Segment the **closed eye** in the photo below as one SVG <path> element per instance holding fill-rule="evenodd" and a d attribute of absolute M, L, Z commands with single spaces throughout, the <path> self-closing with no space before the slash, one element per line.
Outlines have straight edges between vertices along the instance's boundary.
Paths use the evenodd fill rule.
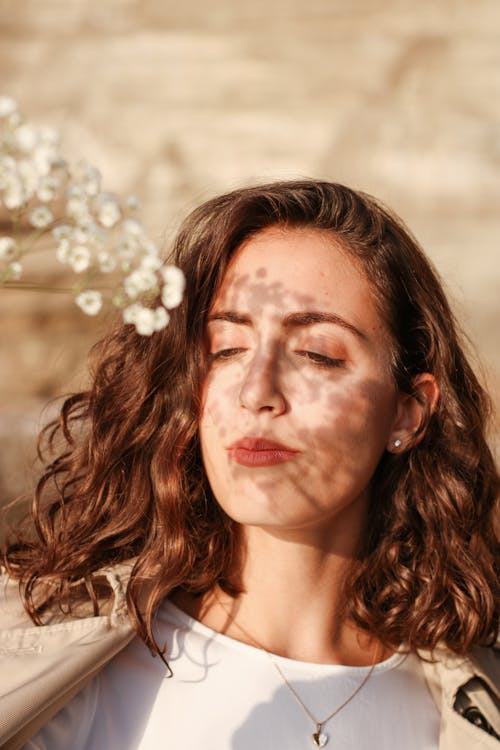
<path fill-rule="evenodd" d="M 296 353 L 312 362 L 317 366 L 322 367 L 327 367 L 331 368 L 336 367 L 341 367 L 345 365 L 345 360 L 332 358 L 325 355 L 319 353 L 306 350 L 297 350 Z"/>
<path fill-rule="evenodd" d="M 220 350 L 209 354 L 208 358 L 209 362 L 213 362 L 217 360 L 229 359 L 246 350 L 240 347 L 233 347 Z"/>

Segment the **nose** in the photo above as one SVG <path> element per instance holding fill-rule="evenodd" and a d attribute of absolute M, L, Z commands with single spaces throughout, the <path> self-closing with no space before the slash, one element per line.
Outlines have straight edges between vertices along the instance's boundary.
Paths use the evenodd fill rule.
<path fill-rule="evenodd" d="M 241 407 L 251 412 L 256 413 L 264 411 L 271 412 L 275 417 L 287 411 L 287 402 L 283 393 L 281 381 L 278 370 L 278 364 L 275 357 L 270 355 L 258 354 L 249 366 L 245 374 L 239 395 Z"/>

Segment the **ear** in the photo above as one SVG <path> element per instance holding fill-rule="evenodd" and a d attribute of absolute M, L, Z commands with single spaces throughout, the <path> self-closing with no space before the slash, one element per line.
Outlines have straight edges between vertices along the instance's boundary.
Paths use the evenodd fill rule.
<path fill-rule="evenodd" d="M 439 397 L 439 388 L 435 376 L 429 373 L 423 373 L 416 376 L 412 382 L 413 389 L 411 394 L 399 392 L 396 414 L 390 435 L 387 450 L 393 453 L 400 453 L 416 445 L 422 440 L 430 418 L 435 410 Z"/>

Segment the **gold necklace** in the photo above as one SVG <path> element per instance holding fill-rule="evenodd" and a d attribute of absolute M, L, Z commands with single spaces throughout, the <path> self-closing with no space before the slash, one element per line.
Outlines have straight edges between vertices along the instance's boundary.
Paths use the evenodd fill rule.
<path fill-rule="evenodd" d="M 290 683 L 275 660 L 273 655 L 260 643 L 252 636 L 236 621 L 234 616 L 218 597 L 217 593 L 214 593 L 215 598 L 220 606 L 228 616 L 233 624 L 240 630 L 251 643 L 266 653 L 277 672 L 294 697 L 306 714 L 316 726 L 316 730 L 311 737 L 313 744 L 317 747 L 323 747 L 329 742 L 329 735 L 324 732 L 323 727 L 349 703 L 350 703 L 366 684 L 371 676 L 376 665 L 378 652 L 376 650 L 373 662 L 369 670 L 361 682 L 353 692 L 322 721 L 318 721 L 301 699 L 295 689 Z"/>

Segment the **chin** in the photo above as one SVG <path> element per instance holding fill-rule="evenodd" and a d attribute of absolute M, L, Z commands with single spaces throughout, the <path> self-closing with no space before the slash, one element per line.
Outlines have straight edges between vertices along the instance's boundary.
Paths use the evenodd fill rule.
<path fill-rule="evenodd" d="M 262 496 L 251 496 L 235 493 L 232 497 L 238 497 L 237 505 L 233 502 L 224 502 L 219 503 L 227 515 L 234 521 L 243 526 L 259 527 L 278 530 L 295 530 L 313 527 L 322 523 L 317 512 L 311 513 L 311 507 L 309 503 L 304 508 L 304 499 L 300 498 L 295 502 L 289 496 L 285 498 Z"/>

